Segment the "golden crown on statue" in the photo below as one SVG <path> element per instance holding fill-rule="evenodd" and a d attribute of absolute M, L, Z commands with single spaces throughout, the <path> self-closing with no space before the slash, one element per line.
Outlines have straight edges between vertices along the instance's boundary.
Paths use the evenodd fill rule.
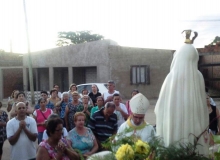
<path fill-rule="evenodd" d="M 190 30 L 185 30 L 181 33 L 183 34 L 185 31 L 185 39 L 184 43 L 190 44 L 194 44 L 193 43 L 195 39 L 198 35 L 198 33 L 189 29 Z M 194 34 L 193 38 L 192 35 L 190 34 L 194 33 Z"/>

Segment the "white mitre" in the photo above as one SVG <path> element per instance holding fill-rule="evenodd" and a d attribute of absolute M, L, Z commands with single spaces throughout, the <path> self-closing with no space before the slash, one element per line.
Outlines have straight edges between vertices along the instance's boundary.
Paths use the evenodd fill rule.
<path fill-rule="evenodd" d="M 137 114 L 145 114 L 147 110 L 150 105 L 149 101 L 148 100 L 143 94 L 139 93 L 135 95 L 135 97 L 134 95 L 130 101 L 130 106 L 132 113 Z"/>

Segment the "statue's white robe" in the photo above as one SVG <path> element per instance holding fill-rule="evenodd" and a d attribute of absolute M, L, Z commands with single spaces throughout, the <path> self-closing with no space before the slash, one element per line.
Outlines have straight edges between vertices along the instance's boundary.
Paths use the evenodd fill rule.
<path fill-rule="evenodd" d="M 206 104 L 206 100 L 204 80 L 202 75 L 197 68 L 199 57 L 198 53 L 194 46 L 190 44 L 184 44 L 180 49 L 175 52 L 171 66 L 170 71 L 165 80 L 162 86 L 159 96 L 158 100 L 155 107 L 156 121 L 156 129 L 157 135 L 163 137 L 166 146 L 172 143 L 177 141 L 194 143 L 194 137 L 191 135 L 199 136 L 208 126 L 209 122 L 209 118 L 208 109 Z M 207 140 L 208 136 L 203 135 L 199 140 L 198 144 L 200 144 L 197 149 L 198 149 L 199 153 L 206 155 L 208 154 L 208 144 Z"/>

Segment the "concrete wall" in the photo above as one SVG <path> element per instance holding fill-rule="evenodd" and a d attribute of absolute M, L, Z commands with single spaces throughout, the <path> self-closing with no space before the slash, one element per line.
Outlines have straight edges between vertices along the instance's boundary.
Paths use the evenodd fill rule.
<path fill-rule="evenodd" d="M 11 67 L 14 66 L 22 66 L 22 56 L 19 55 L 21 54 L 6 52 L 1 52 L 0 50 L 0 67 L 5 66 Z"/>
<path fill-rule="evenodd" d="M 116 84 L 116 90 L 119 90 L 123 97 L 126 98 L 130 98 L 132 89 L 137 89 L 142 93 L 149 98 L 157 98 L 159 95 L 160 90 L 163 82 L 166 76 L 169 72 L 172 59 L 173 55 L 173 51 L 169 50 L 150 49 L 136 48 L 125 47 L 117 46 L 109 46 L 109 50 L 110 66 L 109 65 L 111 72 L 110 79 L 115 80 Z M 149 85 L 145 84 L 131 85 L 130 82 L 130 66 L 132 65 L 150 65 L 150 83 Z"/>
<path fill-rule="evenodd" d="M 105 40 L 101 41 L 98 41 L 87 43 L 76 45 L 71 45 L 63 47 L 56 48 L 48 50 L 32 53 L 32 64 L 34 68 L 43 67 L 82 67 L 97 66 L 97 82 L 105 82 L 109 79 L 110 71 L 109 67 L 108 46 L 111 44 L 115 44 L 113 41 L 109 40 Z M 24 55 L 23 59 L 23 63 L 24 67 L 28 67 L 28 59 L 27 55 Z"/>

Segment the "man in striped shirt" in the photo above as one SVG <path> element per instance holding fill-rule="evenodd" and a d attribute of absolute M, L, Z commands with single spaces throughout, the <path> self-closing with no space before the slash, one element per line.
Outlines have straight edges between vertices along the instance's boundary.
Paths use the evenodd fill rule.
<path fill-rule="evenodd" d="M 89 122 L 88 127 L 91 128 L 91 129 L 96 137 L 97 141 L 99 145 L 100 148 L 100 142 L 103 142 L 108 139 L 108 138 L 114 134 L 116 134 L 118 126 L 117 123 L 117 117 L 115 113 L 114 114 L 115 108 L 115 104 L 111 102 L 109 102 L 105 104 L 105 107 L 98 111 L 93 114 Z"/>

